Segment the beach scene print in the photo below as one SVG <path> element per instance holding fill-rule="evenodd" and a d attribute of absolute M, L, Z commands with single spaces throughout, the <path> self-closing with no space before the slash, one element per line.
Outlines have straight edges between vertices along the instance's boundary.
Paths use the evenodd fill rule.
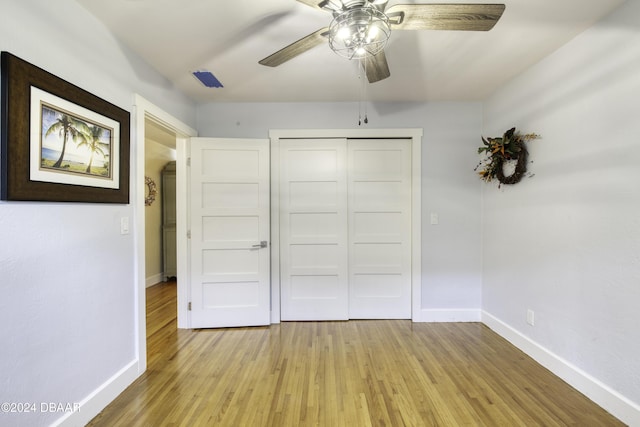
<path fill-rule="evenodd" d="M 61 173 L 88 175 L 95 177 L 112 178 L 111 158 L 113 130 L 99 125 L 88 120 L 74 115 L 43 103 L 41 107 L 41 145 L 40 168 Z"/>

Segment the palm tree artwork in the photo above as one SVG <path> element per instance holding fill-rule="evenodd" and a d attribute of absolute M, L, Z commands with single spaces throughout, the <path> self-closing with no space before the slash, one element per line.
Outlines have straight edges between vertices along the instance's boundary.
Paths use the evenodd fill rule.
<path fill-rule="evenodd" d="M 88 126 L 88 132 L 85 138 L 78 142 L 78 147 L 86 146 L 91 154 L 86 170 L 86 174 L 91 174 L 91 169 L 95 153 L 100 155 L 105 159 L 107 159 L 110 145 L 102 140 L 109 132 L 108 130 L 97 125 L 93 125 Z"/>
<path fill-rule="evenodd" d="M 112 176 L 109 165 L 111 150 L 112 129 L 98 125 L 92 122 L 48 106 L 42 105 L 42 143 L 41 168 L 54 169 L 60 172 L 78 174 L 85 174 L 109 178 Z M 102 157 L 101 163 L 96 160 L 96 155 Z M 68 145 L 69 141 L 73 141 L 76 145 Z"/>
<path fill-rule="evenodd" d="M 58 160 L 53 164 L 53 168 L 60 168 L 64 158 L 67 142 L 70 136 L 76 142 L 86 140 L 86 136 L 89 132 L 88 127 L 84 122 L 66 114 L 59 114 L 57 120 L 50 125 L 45 134 L 45 137 L 57 133 L 59 137 L 63 140 L 62 147 Z"/>

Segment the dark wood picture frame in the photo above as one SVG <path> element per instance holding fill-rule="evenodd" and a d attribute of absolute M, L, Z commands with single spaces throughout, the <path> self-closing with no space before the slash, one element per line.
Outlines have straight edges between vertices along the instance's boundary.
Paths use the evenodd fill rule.
<path fill-rule="evenodd" d="M 129 204 L 130 120 L 130 113 L 7 52 L 2 51 L 1 56 L 1 88 L 2 96 L 0 142 L 0 196 L 1 200 L 20 201 L 79 202 Z M 99 185 L 91 186 L 32 179 L 30 174 L 32 169 L 32 131 L 31 98 L 32 88 L 61 99 L 80 109 L 84 109 L 117 123 L 116 131 L 111 137 L 117 153 L 109 162 L 119 162 L 111 166 L 114 172 L 113 183 L 109 189 Z"/>

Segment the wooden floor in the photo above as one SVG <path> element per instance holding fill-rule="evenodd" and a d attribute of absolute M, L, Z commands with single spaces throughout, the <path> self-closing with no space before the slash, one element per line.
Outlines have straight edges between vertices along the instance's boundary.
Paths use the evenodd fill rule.
<path fill-rule="evenodd" d="M 413 323 L 409 321 L 290 322 L 268 327 L 209 330 L 176 330 L 176 283 L 155 285 L 147 290 L 148 318 L 148 370 L 88 425 L 93 426 L 234 426 L 613 426 L 624 425 L 480 323 Z"/>

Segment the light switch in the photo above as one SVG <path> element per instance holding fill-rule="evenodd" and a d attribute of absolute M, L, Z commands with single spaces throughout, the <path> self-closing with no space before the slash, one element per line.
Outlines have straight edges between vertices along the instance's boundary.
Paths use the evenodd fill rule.
<path fill-rule="evenodd" d="M 430 224 L 433 225 L 437 225 L 439 222 L 439 218 L 437 213 L 431 213 L 430 216 Z"/>
<path fill-rule="evenodd" d="M 122 235 L 130 234 L 129 233 L 129 217 L 121 217 L 121 227 L 120 231 Z"/>

